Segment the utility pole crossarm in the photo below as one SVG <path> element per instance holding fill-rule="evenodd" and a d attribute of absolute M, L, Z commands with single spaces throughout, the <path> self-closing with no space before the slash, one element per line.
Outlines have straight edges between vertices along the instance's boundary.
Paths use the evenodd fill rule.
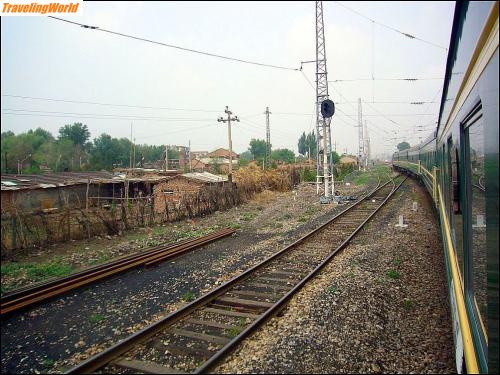
<path fill-rule="evenodd" d="M 240 121 L 238 117 L 238 116 L 231 117 L 232 113 L 229 109 L 227 105 L 224 112 L 227 114 L 227 119 L 222 118 L 224 117 L 220 117 L 216 120 L 219 122 L 226 123 L 227 121 L 228 125 L 228 133 L 229 155 L 229 163 L 228 180 L 231 184 L 232 182 L 232 148 L 231 127 L 231 121 L 235 121 L 238 122 Z"/>

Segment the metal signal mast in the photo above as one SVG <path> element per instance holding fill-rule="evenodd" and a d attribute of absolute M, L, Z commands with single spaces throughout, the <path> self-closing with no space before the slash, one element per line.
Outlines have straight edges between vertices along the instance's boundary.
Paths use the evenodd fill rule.
<path fill-rule="evenodd" d="M 328 93 L 328 86 L 326 62 L 326 56 L 324 30 L 322 1 L 316 1 L 316 111 L 317 117 L 316 128 L 317 150 L 317 175 L 316 179 L 317 187 L 317 193 L 319 194 L 321 182 L 324 182 L 324 196 L 329 197 L 334 193 L 333 178 L 333 170 L 330 127 L 331 117 L 325 118 L 321 111 L 321 104 L 329 98 Z M 331 191 L 330 188 L 330 180 L 331 182 Z"/>

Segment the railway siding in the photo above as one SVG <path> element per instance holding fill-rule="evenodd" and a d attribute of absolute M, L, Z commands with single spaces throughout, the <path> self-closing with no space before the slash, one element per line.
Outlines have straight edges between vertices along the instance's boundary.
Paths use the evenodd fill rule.
<path fill-rule="evenodd" d="M 274 318 L 247 340 L 222 364 L 213 371 L 218 373 L 380 373 L 394 372 L 403 373 L 450 373 L 455 371 L 453 342 L 447 297 L 442 247 L 439 237 L 439 227 L 432 213 L 430 200 L 421 188 L 408 181 L 380 213 L 322 272 L 294 297 L 280 318 Z M 409 226 L 405 229 L 394 228 L 399 214 L 403 214 Z M 420 202 L 417 213 L 411 210 L 413 201 Z"/>
<path fill-rule="evenodd" d="M 178 259 L 144 271 L 134 271 L 85 288 L 2 321 L 2 372 L 59 372 L 64 371 L 180 307 L 186 302 L 182 299 L 188 291 L 198 296 L 243 271 L 324 222 L 345 206 L 334 207 L 327 205 L 320 207 L 311 201 L 318 201 L 311 186 L 301 186 L 295 201 L 289 193 L 280 193 L 277 198 L 265 202 L 253 201 L 246 205 L 212 215 L 197 221 L 197 227 L 222 223 L 226 223 L 253 211 L 249 208 L 266 205 L 252 221 L 241 221 L 242 231 L 235 237 L 231 237 L 208 246 L 202 250 L 187 254 Z M 280 228 L 269 227 L 278 214 L 284 225 Z M 303 213 L 309 217 L 309 222 L 301 223 L 296 220 Z M 366 187 L 353 187 L 350 192 L 346 187 L 346 193 L 355 194 Z M 188 223 L 179 223 L 178 229 L 192 226 Z M 310 207 L 318 207 L 316 212 L 307 213 Z M 199 264 L 206 264 L 201 270 Z"/>

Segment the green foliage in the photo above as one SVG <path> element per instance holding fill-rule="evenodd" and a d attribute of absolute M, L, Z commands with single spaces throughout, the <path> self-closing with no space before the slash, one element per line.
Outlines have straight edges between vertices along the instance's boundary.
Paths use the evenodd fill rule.
<path fill-rule="evenodd" d="M 333 151 L 332 154 L 332 160 L 333 164 L 335 164 L 339 163 L 340 159 L 340 155 L 337 152 Z"/>
<path fill-rule="evenodd" d="M 90 135 L 87 126 L 80 123 L 60 127 L 58 139 L 54 138 L 50 132 L 40 128 L 16 135 L 12 131 L 2 132 L 1 137 L 1 167 L 2 173 L 17 173 L 17 167 L 18 161 L 22 161 L 22 173 L 39 173 L 42 166 L 47 167 L 54 171 L 68 171 L 112 169 L 119 166 L 125 167 L 129 165 L 132 148 L 131 142 L 126 138 L 115 138 L 103 133 L 92 142 L 88 142 Z M 136 160 L 134 165 L 141 166 L 145 163 L 163 160 L 165 150 L 164 146 L 144 145 L 136 145 Z M 169 159 L 179 159 L 179 151 L 172 149 L 168 151 Z"/>
<path fill-rule="evenodd" d="M 400 151 L 402 151 L 410 148 L 411 147 L 409 143 L 405 141 L 402 142 L 397 145 L 397 149 Z"/>
<path fill-rule="evenodd" d="M 264 140 L 256 139 L 252 138 L 250 142 L 249 152 L 257 159 L 261 159 L 265 157 L 266 151 L 266 141 Z"/>
<path fill-rule="evenodd" d="M 298 150 L 299 154 L 303 155 L 307 155 L 306 154 L 308 150 L 306 146 L 306 136 L 305 132 L 303 132 L 298 141 Z"/>
<path fill-rule="evenodd" d="M 252 160 L 253 160 L 253 156 L 251 152 L 249 151 L 244 151 L 244 152 L 240 154 L 240 159 L 239 157 L 240 162 L 244 161 L 248 162 Z"/>
<path fill-rule="evenodd" d="M 303 182 L 315 182 L 316 180 L 316 171 L 312 169 L 309 169 L 305 168 L 300 171 L 300 180 Z"/>
<path fill-rule="evenodd" d="M 232 338 L 236 337 L 241 332 L 241 328 L 237 327 L 234 327 L 229 330 L 228 335 Z"/>
<path fill-rule="evenodd" d="M 294 163 L 295 159 L 295 155 L 294 152 L 288 149 L 276 149 L 278 150 L 273 150 L 271 154 L 271 158 L 273 161 L 277 160 L 286 163 Z"/>
<path fill-rule="evenodd" d="M 361 173 L 353 179 L 353 183 L 357 184 L 355 185 L 360 185 L 365 184 L 367 183 L 370 177 L 370 174 L 366 172 L 363 172 Z"/>
<path fill-rule="evenodd" d="M 185 293 L 184 293 L 181 298 L 186 302 L 190 302 L 194 300 L 195 298 L 195 294 L 193 292 L 189 291 Z"/>
<path fill-rule="evenodd" d="M 398 256 L 396 256 L 393 261 L 393 263 L 395 266 L 399 266 L 401 263 L 402 262 L 400 257 Z"/>
<path fill-rule="evenodd" d="M 55 361 L 49 358 L 45 358 L 41 363 L 44 367 L 48 369 L 48 368 L 52 367 L 55 362 Z"/>
<path fill-rule="evenodd" d="M 98 323 L 105 319 L 104 318 L 101 314 L 91 314 L 89 317 L 89 321 L 92 323 Z"/>
<path fill-rule="evenodd" d="M 316 140 L 316 135 L 314 131 L 311 131 L 306 137 L 305 145 L 306 147 L 307 153 L 309 158 L 314 159 L 316 154 L 316 145 L 317 147 Z"/>
<path fill-rule="evenodd" d="M 254 219 L 256 215 L 255 213 L 247 213 L 243 214 L 240 218 L 240 220 L 246 221 L 250 221 Z"/>
<path fill-rule="evenodd" d="M 399 279 L 400 275 L 396 270 L 391 269 L 387 271 L 387 276 L 392 279 Z"/>
<path fill-rule="evenodd" d="M 1 274 L 4 275 L 16 276 L 24 272 L 29 280 L 34 281 L 39 281 L 53 277 L 61 277 L 69 275 L 71 273 L 72 269 L 71 265 L 63 264 L 61 258 L 56 257 L 49 262 L 37 264 L 25 263 L 9 263 L 1 266 Z"/>
<path fill-rule="evenodd" d="M 342 180 L 346 177 L 345 176 L 353 172 L 354 170 L 354 166 L 351 164 L 340 164 L 340 170 L 337 175 L 336 178 L 338 180 Z"/>
<path fill-rule="evenodd" d="M 90 133 L 88 129 L 87 125 L 83 125 L 82 123 L 75 123 L 71 125 L 65 125 L 59 129 L 59 135 L 58 140 L 62 140 L 66 139 L 71 141 L 75 145 L 84 146 L 90 137 Z"/>
<path fill-rule="evenodd" d="M 409 298 L 404 298 L 402 304 L 403 302 L 403 306 L 408 309 L 412 308 L 414 304 L 412 300 Z"/>

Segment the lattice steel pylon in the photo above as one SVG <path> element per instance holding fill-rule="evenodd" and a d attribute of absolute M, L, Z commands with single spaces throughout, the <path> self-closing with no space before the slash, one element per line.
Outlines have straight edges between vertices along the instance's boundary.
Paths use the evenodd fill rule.
<path fill-rule="evenodd" d="M 316 178 L 317 192 L 319 194 L 322 183 L 324 184 L 324 196 L 327 197 L 334 193 L 333 178 L 333 168 L 331 146 L 331 137 L 330 126 L 331 118 L 323 118 L 321 111 L 321 103 L 325 100 L 329 98 L 326 62 L 326 56 L 324 30 L 322 1 L 316 1 L 316 110 L 317 118 L 316 127 L 317 149 L 317 176 Z M 331 192 L 330 189 L 330 181 L 331 183 Z"/>
<path fill-rule="evenodd" d="M 361 98 L 358 98 L 358 169 L 360 170 L 365 169 L 365 148 L 363 130 L 362 111 Z"/>

